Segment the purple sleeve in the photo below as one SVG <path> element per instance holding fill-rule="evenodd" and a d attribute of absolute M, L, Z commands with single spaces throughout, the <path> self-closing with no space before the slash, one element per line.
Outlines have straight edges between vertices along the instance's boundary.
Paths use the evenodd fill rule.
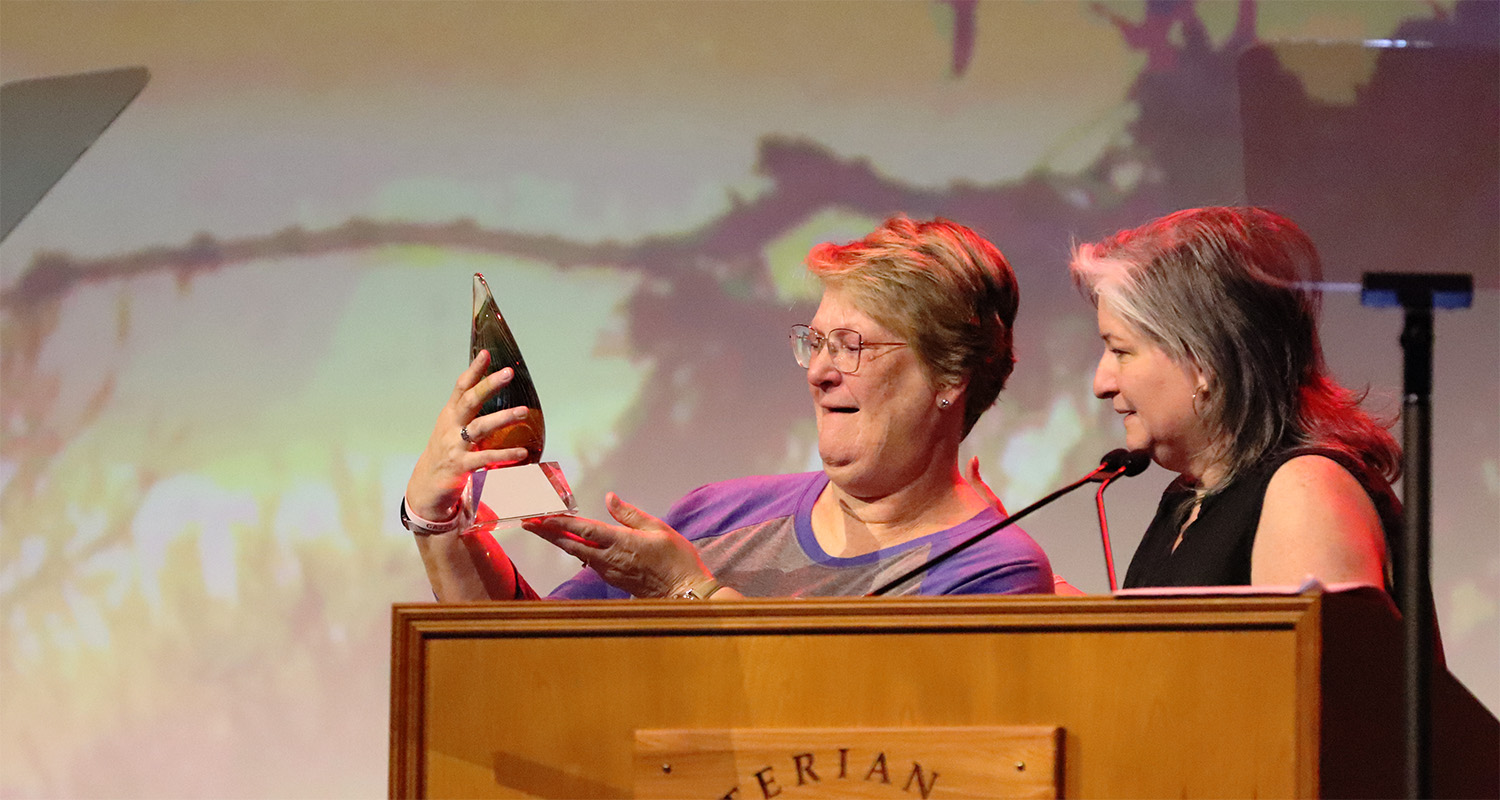
<path fill-rule="evenodd" d="M 722 534 L 739 527 L 793 512 L 801 493 L 821 488 L 826 481 L 821 473 L 806 473 L 797 475 L 760 476 L 736 479 L 698 487 L 676 502 L 661 519 L 690 541 Z M 561 584 L 547 596 L 552 599 L 627 599 L 629 594 L 606 584 L 593 570 L 585 569 Z"/>
<path fill-rule="evenodd" d="M 821 490 L 827 479 L 822 473 L 801 473 L 788 475 L 756 476 L 725 481 L 700 487 L 690 492 L 675 504 L 662 519 L 690 541 L 722 534 L 778 517 L 791 515 L 796 512 L 798 503 L 809 491 Z"/>
<path fill-rule="evenodd" d="M 922 585 L 921 593 L 925 595 L 940 594 L 1053 594 L 1055 584 L 1050 562 L 1041 547 L 1018 527 L 1011 525 L 937 566 Z"/>
<path fill-rule="evenodd" d="M 625 592 L 609 585 L 593 570 L 585 568 L 580 570 L 577 574 L 560 584 L 548 595 L 548 599 L 574 599 L 578 600 L 595 599 L 628 599 L 629 595 Z"/>

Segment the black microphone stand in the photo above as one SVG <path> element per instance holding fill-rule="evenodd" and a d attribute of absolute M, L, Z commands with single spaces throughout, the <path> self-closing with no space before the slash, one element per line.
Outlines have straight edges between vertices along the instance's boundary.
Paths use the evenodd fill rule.
<path fill-rule="evenodd" d="M 1434 312 L 1436 308 L 1468 308 L 1472 301 L 1472 275 L 1465 274 L 1366 273 L 1362 281 L 1361 304 L 1368 307 L 1402 307 L 1406 316 L 1400 340 L 1403 351 L 1403 537 L 1398 592 L 1403 621 L 1404 656 L 1406 797 L 1431 798 L 1431 710 L 1430 691 L 1435 623 L 1429 601 L 1431 594 L 1430 561 L 1431 542 L 1430 494 L 1431 486 L 1431 395 L 1433 379 Z"/>
<path fill-rule="evenodd" d="M 866 597 L 880 596 L 912 577 L 936 566 L 942 562 L 998 531 L 1014 523 L 1034 511 L 1058 498 L 1095 479 L 1110 468 L 1109 463 L 1101 463 L 1098 467 L 1079 480 L 1053 492 L 993 525 L 970 537 L 949 550 L 906 572 L 869 593 Z M 1127 471 L 1126 464 L 1113 469 L 1109 480 Z"/>

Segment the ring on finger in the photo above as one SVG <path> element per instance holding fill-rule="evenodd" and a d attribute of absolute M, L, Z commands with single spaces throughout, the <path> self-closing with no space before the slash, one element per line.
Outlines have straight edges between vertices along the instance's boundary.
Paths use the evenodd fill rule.
<path fill-rule="evenodd" d="M 474 440 L 468 434 L 466 426 L 462 426 L 460 430 L 460 437 L 467 445 L 472 446 L 476 444 Z"/>

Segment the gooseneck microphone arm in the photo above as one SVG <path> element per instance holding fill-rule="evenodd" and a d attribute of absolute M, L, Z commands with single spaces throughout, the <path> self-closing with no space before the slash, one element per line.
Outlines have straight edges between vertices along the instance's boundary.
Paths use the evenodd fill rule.
<path fill-rule="evenodd" d="M 1118 588 L 1110 538 L 1103 500 L 1103 492 L 1117 478 L 1134 476 L 1144 471 L 1150 465 L 1149 457 L 1144 451 L 1133 451 L 1121 459 L 1122 463 L 1119 469 L 1103 478 L 1096 496 L 1096 505 L 1100 528 L 1102 548 L 1111 592 L 1116 592 Z"/>
<path fill-rule="evenodd" d="M 1110 480 L 1123 474 L 1137 474 L 1144 465 L 1132 472 L 1134 454 L 1123 449 L 1117 449 L 1105 455 L 1098 466 L 1082 478 L 1049 494 L 1037 501 L 961 542 L 950 549 L 897 577 L 869 593 L 867 597 L 881 596 L 913 577 L 925 572 L 1000 530 L 1018 521 L 1027 515 L 1088 482 L 1099 480 Z"/>
<path fill-rule="evenodd" d="M 1101 540 L 1110 591 L 1115 592 L 1118 588 L 1110 538 L 1103 500 L 1103 492 L 1113 480 L 1123 474 L 1123 469 L 1121 472 L 1111 475 L 1102 482 L 1096 494 L 1096 505 L 1101 535 Z"/>

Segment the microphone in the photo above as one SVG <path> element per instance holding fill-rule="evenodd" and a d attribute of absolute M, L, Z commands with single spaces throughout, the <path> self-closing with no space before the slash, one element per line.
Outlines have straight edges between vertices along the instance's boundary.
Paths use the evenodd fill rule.
<path fill-rule="evenodd" d="M 1129 451 L 1122 449 L 1116 449 L 1105 455 L 1101 463 L 1101 468 L 1109 471 L 1107 475 L 1099 473 L 1092 479 L 1102 483 L 1096 495 L 1096 508 L 1100 526 L 1102 547 L 1111 594 L 1118 590 L 1116 575 L 1103 498 L 1104 490 L 1118 477 L 1130 477 L 1141 473 L 1149 466 L 1150 460 L 1148 454 L 1143 451 Z"/>
<path fill-rule="evenodd" d="M 1106 454 L 1097 467 L 1082 478 L 1051 493 L 1030 505 L 981 531 L 948 550 L 870 592 L 867 597 L 880 596 L 913 577 L 922 573 L 1062 496 L 1089 482 L 1102 481 L 1106 487 L 1110 481 L 1123 475 L 1132 476 L 1141 473 L 1149 463 L 1149 458 L 1145 453 L 1116 449 Z"/>
<path fill-rule="evenodd" d="M 1134 451 L 1118 448 L 1105 454 L 1101 460 L 1100 467 L 1089 480 L 1097 482 L 1107 482 L 1117 477 L 1132 477 L 1141 473 L 1149 466 L 1150 460 L 1149 455 L 1144 451 Z M 1103 473 L 1116 473 L 1107 475 Z"/>

